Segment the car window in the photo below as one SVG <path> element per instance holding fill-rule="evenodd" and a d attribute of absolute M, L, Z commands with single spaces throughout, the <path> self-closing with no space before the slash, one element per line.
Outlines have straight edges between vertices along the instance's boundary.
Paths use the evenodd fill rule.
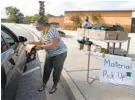
<path fill-rule="evenodd" d="M 3 39 L 3 37 L 1 37 L 1 53 L 6 52 L 4 51 L 8 50 L 8 46 L 7 45 Z"/>
<path fill-rule="evenodd" d="M 6 32 L 2 30 L 1 29 L 1 33 L 6 42 L 8 43 L 10 47 L 15 47 L 17 43 L 18 42 L 15 42 L 14 38 L 11 36 Z"/>

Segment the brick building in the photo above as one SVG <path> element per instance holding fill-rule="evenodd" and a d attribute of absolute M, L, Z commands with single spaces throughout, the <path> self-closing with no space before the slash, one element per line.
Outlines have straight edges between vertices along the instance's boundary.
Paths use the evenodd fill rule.
<path fill-rule="evenodd" d="M 135 32 L 135 24 L 134 26 L 135 22 L 135 18 L 133 16 L 133 11 L 131 10 L 123 10 L 109 11 L 111 10 L 107 11 L 98 10 L 94 11 L 65 11 L 65 13 L 64 17 L 53 17 L 48 20 L 51 22 L 52 22 L 52 21 L 60 23 L 60 27 L 63 27 L 61 28 L 66 27 L 64 28 L 69 27 L 73 27 L 74 25 L 74 23 L 70 20 L 72 16 L 76 16 L 76 15 L 80 16 L 83 21 L 85 16 L 89 16 L 90 17 L 93 13 L 97 13 L 100 14 L 102 19 L 101 18 L 100 24 L 106 25 L 109 26 L 116 25 L 116 24 L 120 25 L 124 27 L 126 31 L 130 32 L 132 32 L 130 31 Z M 90 18 L 91 23 L 94 23 L 91 20 Z"/>
<path fill-rule="evenodd" d="M 49 23 L 54 23 L 52 22 L 59 23 L 59 27 L 64 28 L 64 16 L 56 16 L 54 17 L 50 17 L 48 20 Z"/>

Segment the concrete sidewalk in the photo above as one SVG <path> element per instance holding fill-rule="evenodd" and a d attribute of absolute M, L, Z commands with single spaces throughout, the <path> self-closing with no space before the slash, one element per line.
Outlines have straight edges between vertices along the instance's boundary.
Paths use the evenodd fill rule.
<path fill-rule="evenodd" d="M 70 93 L 67 95 L 69 95 L 71 99 L 69 100 L 135 100 L 135 91 L 128 89 L 123 86 L 115 86 L 111 84 L 103 83 L 99 83 L 98 81 L 94 81 L 93 84 L 90 85 L 86 80 L 87 68 L 87 57 L 85 54 L 85 52 L 81 51 L 78 50 L 78 45 L 76 41 L 76 33 L 74 30 L 74 34 L 73 36 L 73 32 L 67 31 L 65 31 L 68 37 L 62 38 L 68 47 L 68 55 L 65 64 L 64 69 L 62 73 L 62 79 L 61 83 L 63 87 L 68 89 L 70 90 L 66 90 L 66 93 Z M 134 58 L 135 51 L 134 53 L 135 47 L 135 41 L 133 36 L 135 36 L 135 34 L 130 34 L 130 36 L 132 36 L 131 44 L 129 52 Z M 92 68 L 98 68 L 99 62 L 99 60 L 93 57 L 91 58 L 92 62 L 91 64 Z M 90 75 L 90 76 L 97 77 L 99 76 L 99 71 L 93 71 Z M 33 27 L 31 25 L 31 29 L 29 26 L 30 29 L 34 31 Z M 64 83 L 68 84 L 68 86 L 65 86 Z M 54 99 L 55 100 L 62 100 L 63 99 Z M 103 45 L 106 45 L 104 44 L 100 43 Z M 62 93 L 60 96 L 63 95 Z M 50 99 L 50 100 L 54 100 L 52 99 Z M 66 100 L 64 98 L 63 100 Z"/>
<path fill-rule="evenodd" d="M 94 81 L 91 85 L 87 82 L 86 78 L 87 74 L 87 61 L 88 59 L 86 55 L 85 54 L 86 52 L 78 50 L 77 45 L 76 38 L 63 38 L 68 47 L 68 55 L 64 68 L 67 73 L 66 74 L 63 70 L 63 75 L 67 81 L 70 88 L 73 92 L 72 92 L 77 100 L 135 100 L 135 88 L 134 91 L 124 87 L 125 86 L 115 86 L 111 84 L 103 83 L 97 82 L 99 81 Z M 135 34 L 130 34 L 128 35 L 133 38 L 131 38 L 131 43 L 129 52 L 130 56 L 135 57 L 135 51 L 134 53 L 135 47 Z M 89 65 L 93 66 L 90 68 L 99 68 L 99 63 L 100 61 L 94 57 L 91 57 L 91 64 Z M 99 77 L 99 71 L 92 71 L 90 74 L 90 76 L 95 77 Z M 76 89 L 74 88 L 72 88 L 72 83 L 74 83 L 76 87 L 80 93 L 81 94 L 76 94 Z M 68 74 L 69 76 L 73 82 L 68 82 L 71 80 L 67 79 L 66 78 Z M 100 44 L 103 46 L 107 45 L 104 43 L 97 43 Z M 123 46 L 123 49 L 125 45 L 126 47 L 126 42 Z M 71 42 L 66 42 L 69 41 Z M 82 98 L 77 98 L 80 97 Z M 89 81 L 91 81 L 90 79 Z M 134 85 L 135 87 L 135 84 Z"/>
<path fill-rule="evenodd" d="M 124 87 L 120 87 L 105 83 L 99 83 L 98 81 L 94 81 L 93 84 L 89 85 L 91 84 L 87 83 L 86 77 L 87 75 L 87 57 L 84 52 L 79 51 L 76 47 L 72 48 L 73 49 L 69 49 L 68 56 L 68 57 L 65 64 L 65 70 L 70 77 L 80 93 L 84 99 L 83 100 L 135 100 L 135 91 L 131 90 L 128 89 Z M 92 67 L 90 68 L 99 68 L 96 66 L 99 66 L 99 60 L 93 57 L 91 59 L 92 63 L 91 64 Z M 99 71 L 95 71 L 91 72 L 90 76 L 95 77 L 99 77 Z M 83 99 L 79 99 L 78 96 L 79 95 L 74 94 L 75 98 L 77 98 L 76 100 L 81 100 Z M 73 88 L 71 86 L 71 90 L 74 91 L 73 93 L 75 93 L 75 92 Z M 65 73 L 63 71 L 63 76 L 66 77 Z M 68 84 L 72 86 L 72 83 L 71 85 L 69 81 Z M 66 80 L 68 81 L 68 79 Z M 89 81 L 91 81 L 90 79 Z"/>

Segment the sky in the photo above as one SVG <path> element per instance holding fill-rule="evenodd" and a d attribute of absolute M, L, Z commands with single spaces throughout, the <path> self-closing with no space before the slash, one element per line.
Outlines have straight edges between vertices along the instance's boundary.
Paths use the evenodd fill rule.
<path fill-rule="evenodd" d="M 45 0 L 45 6 L 46 4 L 45 8 L 46 14 L 52 14 L 57 16 L 62 15 L 64 15 L 64 11 L 70 11 L 87 10 L 132 10 L 134 9 L 135 11 L 135 0 Z M 2 18 L 6 17 L 5 11 L 5 7 L 9 6 L 13 6 L 18 8 L 26 17 L 26 15 L 28 16 L 36 14 L 38 14 L 39 10 L 39 5 L 38 1 L 40 0 L 3 0 L 3 2 L 2 0 L 0 4 L 1 10 L 1 16 Z"/>

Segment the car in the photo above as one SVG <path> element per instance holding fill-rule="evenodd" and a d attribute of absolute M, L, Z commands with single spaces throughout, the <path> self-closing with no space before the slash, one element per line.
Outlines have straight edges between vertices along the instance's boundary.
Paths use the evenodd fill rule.
<path fill-rule="evenodd" d="M 27 38 L 22 36 L 18 36 L 13 33 L 13 31 L 12 31 L 4 25 L 2 23 L 1 28 L 1 99 L 4 100 L 14 100 L 14 99 L 16 95 L 19 84 L 19 82 L 20 78 L 26 67 L 27 59 L 28 61 L 27 53 L 25 49 L 25 43 L 23 43 L 27 41 Z"/>

